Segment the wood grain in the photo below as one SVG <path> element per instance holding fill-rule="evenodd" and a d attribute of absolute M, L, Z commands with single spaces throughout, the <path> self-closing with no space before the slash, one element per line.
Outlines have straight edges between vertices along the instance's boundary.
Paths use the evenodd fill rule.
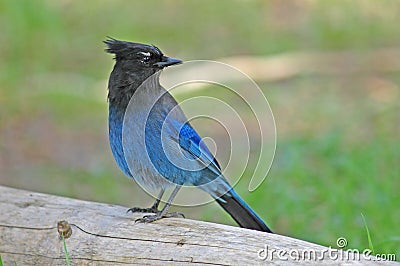
<path fill-rule="evenodd" d="M 61 221 L 66 221 L 72 230 L 70 237 L 65 238 L 71 265 L 178 265 L 182 264 L 215 265 L 292 264 L 296 262 L 301 264 L 362 265 L 372 262 L 363 260 L 330 259 L 327 253 L 322 259 L 312 259 L 302 258 L 304 250 L 314 250 L 320 252 L 328 248 L 319 245 L 276 234 L 270 234 L 229 226 L 185 219 L 171 218 L 162 220 L 149 224 L 142 224 L 133 222 L 142 215 L 126 214 L 126 207 L 79 200 L 4 187 L 0 186 L 0 252 L 4 265 L 66 265 L 63 243 L 56 224 Z M 269 256 L 264 261 L 258 255 L 265 255 L 264 248 L 268 246 Z M 394 262 L 374 262 L 378 265 L 399 265 Z M 291 257 L 288 253 L 280 259 L 277 251 L 292 252 Z M 276 250 L 272 259 L 270 253 Z"/>

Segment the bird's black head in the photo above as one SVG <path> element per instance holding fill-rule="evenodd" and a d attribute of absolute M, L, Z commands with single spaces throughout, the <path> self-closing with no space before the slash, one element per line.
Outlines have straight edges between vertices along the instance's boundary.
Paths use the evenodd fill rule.
<path fill-rule="evenodd" d="M 125 67 L 130 68 L 133 70 L 140 70 L 147 69 L 153 72 L 160 70 L 165 67 L 173 65 L 182 63 L 182 61 L 178 59 L 170 58 L 164 55 L 163 54 L 160 49 L 155 46 L 137 43 L 129 42 L 122 41 L 111 38 L 103 42 L 108 46 L 106 50 L 108 52 L 116 55 L 115 59 L 119 62 L 123 62 Z"/>
<path fill-rule="evenodd" d="M 122 41 L 110 38 L 103 42 L 107 45 L 106 52 L 115 54 L 116 63 L 110 76 L 109 85 L 109 93 L 108 97 L 111 103 L 117 103 L 121 105 L 125 105 L 127 100 L 131 97 L 136 89 L 146 80 L 154 74 L 164 68 L 173 65 L 182 63 L 182 61 L 177 59 L 167 57 L 155 46 L 137 43 Z"/>

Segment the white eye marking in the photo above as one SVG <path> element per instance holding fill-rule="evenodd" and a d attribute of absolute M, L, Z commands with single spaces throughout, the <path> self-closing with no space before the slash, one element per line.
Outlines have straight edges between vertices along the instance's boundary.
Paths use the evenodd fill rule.
<path fill-rule="evenodd" d="M 150 55 L 150 52 L 139 52 L 139 54 L 141 54 L 147 57 L 150 57 L 151 53 Z"/>

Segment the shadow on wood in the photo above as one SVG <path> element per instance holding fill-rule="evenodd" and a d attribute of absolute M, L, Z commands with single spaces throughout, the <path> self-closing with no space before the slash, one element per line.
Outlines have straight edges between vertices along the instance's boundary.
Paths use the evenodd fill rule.
<path fill-rule="evenodd" d="M 330 249 L 340 255 L 336 260 L 329 257 L 328 248 L 288 237 L 229 226 L 185 219 L 165 219 L 149 224 L 142 224 L 133 222 L 142 215 L 127 214 L 125 207 L 73 199 L 37 193 L 0 186 L 0 252 L 4 265 L 66 265 L 64 250 L 57 225 L 61 221 L 67 221 L 63 228 L 70 234 L 66 241 L 71 265 L 95 265 L 152 264 L 161 265 L 170 264 L 231 265 L 276 264 L 292 264 L 297 261 L 303 264 L 318 264 L 322 262 L 332 265 L 343 264 L 362 265 L 368 262 L 363 258 L 356 260 L 339 257 L 346 252 Z M 395 262 L 379 262 L 384 266 Z M 278 254 L 282 249 L 286 254 Z"/>

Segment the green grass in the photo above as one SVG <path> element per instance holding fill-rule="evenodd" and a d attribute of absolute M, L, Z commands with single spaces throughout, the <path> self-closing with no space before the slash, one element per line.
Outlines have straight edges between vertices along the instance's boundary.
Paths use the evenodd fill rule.
<path fill-rule="evenodd" d="M 66 264 L 69 266 L 71 265 L 69 258 L 69 256 L 66 243 L 65 239 L 63 234 L 61 234 L 61 235 L 63 242 L 64 253 L 65 253 Z"/>
<path fill-rule="evenodd" d="M 371 237 L 367 224 L 366 220 L 365 219 L 364 215 L 361 214 L 363 219 L 364 224 L 366 231 L 367 236 L 368 238 L 368 242 L 369 248 L 372 252 L 372 254 L 375 254 L 374 248 Z"/>
<path fill-rule="evenodd" d="M 399 1 L 343 1 L 336 3 L 325 1 L 290 2 L 286 1 L 187 1 L 183 2 L 161 1 L 132 2 L 120 1 L 106 1 L 74 3 L 67 1 L 19 1 L 5 0 L 0 3 L 1 40 L 0 53 L 0 134 L 1 184 L 84 199 L 127 205 L 151 205 L 151 199 L 120 172 L 115 165 L 107 141 L 107 112 L 106 95 L 107 79 L 113 63 L 111 56 L 104 53 L 101 41 L 108 35 L 118 38 L 156 44 L 169 55 L 187 60 L 194 59 L 213 59 L 235 55 L 264 56 L 296 51 L 356 51 L 374 52 L 376 48 L 398 47 L 400 43 L 400 30 L 396 13 L 400 6 Z M 275 160 L 267 180 L 253 194 L 246 191 L 251 173 L 246 173 L 236 189 L 276 232 L 325 245 L 335 246 L 337 237 L 346 237 L 350 247 L 362 250 L 369 247 L 373 238 L 375 254 L 394 253 L 400 258 L 399 204 L 400 168 L 399 121 L 400 69 L 387 74 L 367 72 L 349 76 L 318 76 L 305 74 L 293 79 L 277 82 L 260 84 L 273 109 L 277 125 L 278 140 Z M 192 208 L 181 208 L 187 217 L 225 223 L 235 224 L 216 204 Z M 218 95 L 228 101 L 231 97 L 215 91 L 204 90 L 198 93 L 208 95 Z M 204 132 L 212 132 L 212 128 L 203 128 Z M 386 64 L 384 60 L 375 64 Z"/>

